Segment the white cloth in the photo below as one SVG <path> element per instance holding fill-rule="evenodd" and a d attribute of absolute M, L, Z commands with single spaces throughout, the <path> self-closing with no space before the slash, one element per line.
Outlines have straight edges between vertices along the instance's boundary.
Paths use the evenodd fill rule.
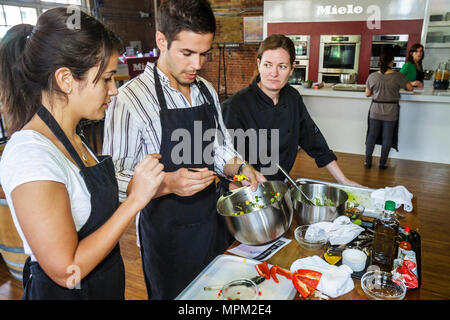
<path fill-rule="evenodd" d="M 162 130 L 160 118 L 160 109 L 154 83 L 154 63 L 147 63 L 143 73 L 128 82 L 119 89 L 119 94 L 113 98 L 105 114 L 104 137 L 102 154 L 111 155 L 115 166 L 119 189 L 119 200 L 123 202 L 126 198 L 126 189 L 134 171 L 135 166 L 148 154 L 160 152 Z M 216 92 L 211 84 L 197 75 L 197 81 L 202 81 L 213 97 L 218 116 L 217 128 L 226 135 L 223 139 L 215 139 L 214 144 L 214 168 L 217 173 L 223 175 L 223 167 L 232 157 L 242 158 L 235 150 L 229 134 L 224 124 L 219 100 Z M 158 73 L 168 109 L 178 109 L 201 105 L 205 102 L 205 98 L 194 83 L 190 85 L 190 95 L 192 106 L 182 93 L 171 86 L 168 77 L 158 69 Z M 195 137 L 191 139 L 204 139 L 204 137 Z M 171 155 L 162 155 L 166 158 Z M 222 140 L 225 143 L 218 143 Z"/>
<path fill-rule="evenodd" d="M 53 181 L 63 183 L 66 187 L 70 199 L 71 211 L 75 226 L 78 232 L 86 222 L 90 215 L 91 210 L 90 199 L 90 194 L 82 177 L 79 173 L 79 168 L 68 159 L 64 155 L 49 139 L 37 132 L 32 130 L 24 130 L 16 132 L 12 135 L 4 150 L 0 163 L 0 182 L 5 193 L 15 226 L 23 242 L 25 254 L 30 255 L 32 260 L 36 260 L 18 222 L 11 198 L 11 192 L 18 186 L 25 183 L 35 181 Z M 95 159 L 97 158 L 91 153 Z"/>
<path fill-rule="evenodd" d="M 340 216 L 332 222 L 320 222 L 310 225 L 305 234 L 305 240 L 315 241 L 326 238 L 330 243 L 332 245 L 337 245 L 346 244 L 350 242 L 358 236 L 365 229 L 351 222 L 351 220 L 346 216 Z"/>
<path fill-rule="evenodd" d="M 294 261 L 290 268 L 290 272 L 294 272 L 300 269 L 313 270 L 322 273 L 319 283 L 316 289 L 330 297 L 335 298 L 345 294 L 354 289 L 354 283 L 351 277 L 353 271 L 346 265 L 337 266 L 331 265 L 318 256 L 313 256 L 304 258 Z"/>
<path fill-rule="evenodd" d="M 405 211 L 410 212 L 413 210 L 412 200 L 413 194 L 408 191 L 405 187 L 400 185 L 401 186 L 389 187 L 382 188 L 376 190 L 371 193 L 371 199 L 376 209 L 384 209 L 385 201 L 390 200 L 394 201 L 396 205 L 397 210 L 402 204 Z"/>

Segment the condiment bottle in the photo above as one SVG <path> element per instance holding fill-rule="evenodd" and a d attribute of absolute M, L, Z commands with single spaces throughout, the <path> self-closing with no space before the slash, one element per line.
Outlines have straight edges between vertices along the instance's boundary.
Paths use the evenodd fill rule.
<path fill-rule="evenodd" d="M 392 269 L 396 245 L 396 238 L 398 234 L 399 223 L 395 216 L 395 202 L 389 200 L 385 202 L 385 208 L 381 216 L 375 220 L 374 229 L 374 237 L 372 249 L 372 264 L 379 266 L 382 271 L 390 272 Z"/>
<path fill-rule="evenodd" d="M 410 241 L 410 227 L 406 226 L 404 229 L 403 238 L 399 245 L 399 248 L 406 250 L 411 250 L 412 247 Z"/>

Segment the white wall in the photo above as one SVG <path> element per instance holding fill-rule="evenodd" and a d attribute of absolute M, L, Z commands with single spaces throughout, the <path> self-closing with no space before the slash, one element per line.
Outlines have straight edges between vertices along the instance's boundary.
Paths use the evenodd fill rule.
<path fill-rule="evenodd" d="M 438 62 L 447 62 L 450 58 L 450 42 L 447 48 L 429 48 L 424 41 L 425 51 L 425 57 L 423 61 L 423 65 L 424 69 L 435 70 L 438 66 Z M 450 11 L 450 0 L 429 0 L 429 15 L 441 14 L 445 17 L 446 13 Z M 431 31 L 433 32 L 438 31 L 442 31 L 449 35 L 450 35 L 450 26 L 446 27 L 434 28 L 427 27 L 429 28 L 425 32 Z M 429 18 L 425 22 L 425 23 L 429 23 Z M 425 39 L 426 35 L 422 38 Z"/>

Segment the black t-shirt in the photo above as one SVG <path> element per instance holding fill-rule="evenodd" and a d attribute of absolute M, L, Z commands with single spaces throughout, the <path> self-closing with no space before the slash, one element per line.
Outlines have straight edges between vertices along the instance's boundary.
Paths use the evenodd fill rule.
<path fill-rule="evenodd" d="M 276 137 L 276 133 L 271 129 L 279 129 L 279 163 L 285 170 L 290 171 L 294 165 L 299 145 L 310 156 L 314 158 L 318 167 L 322 167 L 337 159 L 333 152 L 329 148 L 325 139 L 309 114 L 298 91 L 289 85 L 282 88 L 277 106 L 258 86 L 259 77 L 257 77 L 250 86 L 240 91 L 222 103 L 222 111 L 225 124 L 228 129 L 241 129 L 245 130 L 256 129 L 257 143 L 249 143 L 250 140 L 234 139 L 235 149 L 251 164 L 260 172 L 262 167 L 275 166 L 266 160 L 276 161 L 270 152 L 273 141 Z M 284 176 L 280 171 L 273 175 L 266 175 L 267 180 L 284 180 Z M 267 139 L 265 139 L 264 132 L 260 133 L 260 129 L 267 129 Z M 268 158 L 261 158 L 261 154 L 266 154 Z M 265 145 L 267 152 L 260 147 Z M 245 150 L 245 155 L 240 151 Z"/>

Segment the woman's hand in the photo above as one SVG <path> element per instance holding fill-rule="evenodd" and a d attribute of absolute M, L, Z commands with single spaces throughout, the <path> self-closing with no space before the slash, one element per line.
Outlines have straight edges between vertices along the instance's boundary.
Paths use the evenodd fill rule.
<path fill-rule="evenodd" d="M 415 87 L 422 88 L 424 86 L 423 82 L 417 80 L 410 83 Z"/>
<path fill-rule="evenodd" d="M 131 179 L 127 189 L 128 198 L 132 199 L 135 205 L 136 205 L 141 209 L 145 207 L 155 195 L 160 185 L 164 178 L 165 173 L 163 170 L 163 165 L 159 161 L 161 154 L 148 154 L 135 168 L 133 178 Z"/>
<path fill-rule="evenodd" d="M 340 183 L 346 185 L 358 187 L 365 187 L 356 182 L 349 179 L 345 178 L 346 179 L 338 183 Z"/>

